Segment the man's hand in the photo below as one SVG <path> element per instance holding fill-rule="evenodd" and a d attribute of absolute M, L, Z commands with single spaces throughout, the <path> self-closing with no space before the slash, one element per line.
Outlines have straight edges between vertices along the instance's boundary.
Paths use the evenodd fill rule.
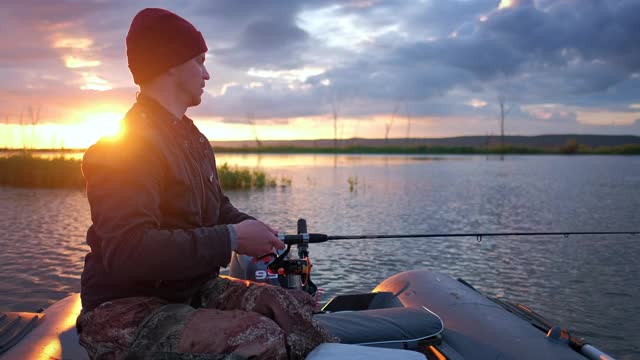
<path fill-rule="evenodd" d="M 273 252 L 275 248 L 281 250 L 285 248 L 285 244 L 277 238 L 274 233 L 275 231 L 261 222 L 256 220 L 245 220 L 240 223 L 232 225 L 238 237 L 237 249 L 236 252 L 242 254 L 254 257 L 259 257 Z"/>
<path fill-rule="evenodd" d="M 276 237 L 278 234 L 278 230 L 273 228 L 269 225 L 263 222 L 261 223 L 263 224 L 267 227 L 270 232 L 272 232 Z"/>

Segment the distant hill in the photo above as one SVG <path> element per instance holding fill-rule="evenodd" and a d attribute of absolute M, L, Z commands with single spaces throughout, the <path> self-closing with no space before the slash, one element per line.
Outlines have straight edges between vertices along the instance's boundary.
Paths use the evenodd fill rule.
<path fill-rule="evenodd" d="M 640 136 L 626 135 L 593 135 L 560 134 L 556 135 L 522 136 L 505 136 L 504 141 L 506 145 L 521 147 L 544 149 L 557 149 L 573 141 L 580 145 L 591 147 L 634 145 L 640 145 Z M 427 146 L 484 148 L 500 144 L 500 136 L 459 136 L 461 137 L 437 138 L 395 138 L 386 140 L 382 139 L 369 139 L 357 138 L 338 140 L 338 147 L 357 146 L 381 147 L 386 146 Z M 313 148 L 329 148 L 334 146 L 334 139 L 319 139 L 315 140 L 262 140 L 262 147 L 277 147 L 281 146 Z M 256 141 L 212 141 L 213 148 L 256 148 Z"/>

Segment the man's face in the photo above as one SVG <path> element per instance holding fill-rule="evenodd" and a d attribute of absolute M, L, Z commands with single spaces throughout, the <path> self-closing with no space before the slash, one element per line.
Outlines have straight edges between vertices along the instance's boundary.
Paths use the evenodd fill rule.
<path fill-rule="evenodd" d="M 204 64 L 205 60 L 205 54 L 203 53 L 174 68 L 175 81 L 178 91 L 178 96 L 183 97 L 188 106 L 198 106 L 201 102 L 201 97 L 205 85 L 205 81 L 210 79 L 209 74 Z"/>

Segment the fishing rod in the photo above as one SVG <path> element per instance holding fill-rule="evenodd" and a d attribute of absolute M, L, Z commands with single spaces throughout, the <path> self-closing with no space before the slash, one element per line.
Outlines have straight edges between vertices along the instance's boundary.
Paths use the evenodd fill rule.
<path fill-rule="evenodd" d="M 563 236 L 567 238 L 571 235 L 639 235 L 640 231 L 586 231 L 584 232 L 498 232 L 476 233 L 440 233 L 418 234 L 403 234 L 381 235 L 329 235 L 317 233 L 306 233 L 294 235 L 279 235 L 280 240 L 289 245 L 311 243 L 319 243 L 331 240 L 348 240 L 371 239 L 404 238 L 437 238 L 460 237 L 475 237 L 479 243 L 483 237 L 518 236 Z"/>
<path fill-rule="evenodd" d="M 359 235 L 330 235 L 318 233 L 308 233 L 306 220 L 298 219 L 298 233 L 294 235 L 278 234 L 278 238 L 286 244 L 286 248 L 281 254 L 271 253 L 256 259 L 274 258 L 267 267 L 267 271 L 259 270 L 263 279 L 269 274 L 276 276 L 280 285 L 285 288 L 302 290 L 314 297 L 317 293 L 318 287 L 311 281 L 312 265 L 309 256 L 308 244 L 339 240 L 418 238 L 475 237 L 481 242 L 482 237 L 496 236 L 561 236 L 568 237 L 572 235 L 639 235 L 640 231 L 580 231 L 552 232 L 497 232 L 402 234 L 391 234 L 379 235 L 375 234 Z M 598 349 L 580 339 L 571 336 L 568 331 L 550 323 L 540 316 L 522 305 L 513 303 L 497 298 L 487 297 L 507 310 L 523 318 L 536 327 L 546 332 L 549 339 L 556 342 L 566 342 L 572 348 L 589 359 L 599 359 L 610 358 Z M 341 305 L 337 305 L 336 310 L 342 310 L 346 308 L 353 310 L 372 309 L 373 300 L 345 300 L 340 298 Z M 395 300 L 408 286 L 408 282 L 401 290 L 390 293 Z M 294 244 L 298 249 L 298 257 L 288 256 Z M 394 286 L 388 286 L 381 291 L 390 291 Z M 399 306 L 411 306 L 413 302 L 403 303 Z M 335 305 L 338 301 L 334 298 L 329 304 Z M 480 304 L 480 300 L 469 304 Z M 458 301 L 459 297 L 456 293 L 456 300 L 450 303 Z M 443 299 L 446 294 L 439 296 Z M 399 282 L 406 282 L 401 278 Z M 464 284 L 471 286 L 459 279 Z M 417 299 L 418 304 L 422 299 Z M 258 271 L 255 272 L 257 279 Z M 252 280 L 249 275 L 247 279 Z"/>
<path fill-rule="evenodd" d="M 256 258 L 260 260 L 271 258 L 275 259 L 269 263 L 268 270 L 270 274 L 277 274 L 280 285 L 286 288 L 297 288 L 307 292 L 312 295 L 316 293 L 317 287 L 311 280 L 311 272 L 312 264 L 309 256 L 308 243 L 320 243 L 328 241 L 341 240 L 417 238 L 475 237 L 480 243 L 483 237 L 512 236 L 561 236 L 568 237 L 572 235 L 639 235 L 640 231 L 620 231 L 542 232 L 497 232 L 475 233 L 439 233 L 417 234 L 395 234 L 379 235 L 375 234 L 361 235 L 330 235 L 318 233 L 308 233 L 306 219 L 299 219 L 297 225 L 297 235 L 278 234 L 278 238 L 286 244 L 286 249 L 279 254 L 273 253 Z M 298 258 L 290 256 L 290 251 L 293 245 L 297 245 L 298 251 Z"/>

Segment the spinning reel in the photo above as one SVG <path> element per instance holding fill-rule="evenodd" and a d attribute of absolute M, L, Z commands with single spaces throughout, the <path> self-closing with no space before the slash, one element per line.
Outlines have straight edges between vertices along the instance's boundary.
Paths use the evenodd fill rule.
<path fill-rule="evenodd" d="M 311 279 L 311 273 L 312 265 L 309 257 L 308 242 L 320 242 L 319 234 L 309 234 L 307 231 L 307 224 L 305 219 L 299 219 L 297 223 L 297 231 L 298 235 L 279 235 L 279 238 L 287 245 L 286 249 L 271 262 L 268 266 L 268 271 L 272 274 L 277 274 L 280 286 L 291 289 L 300 289 L 308 293 L 313 296 L 317 291 L 317 287 Z M 297 258 L 291 256 L 291 246 L 297 244 Z M 326 234 L 323 239 L 326 241 Z M 266 255 L 273 256 L 276 254 Z"/>

